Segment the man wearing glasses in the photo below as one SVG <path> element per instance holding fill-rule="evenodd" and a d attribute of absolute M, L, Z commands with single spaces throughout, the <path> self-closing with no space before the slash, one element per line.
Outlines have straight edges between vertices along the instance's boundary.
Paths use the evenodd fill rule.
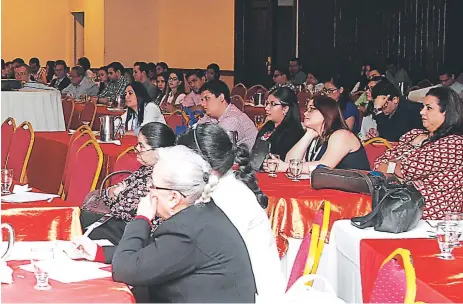
<path fill-rule="evenodd" d="M 292 58 L 290 61 L 289 65 L 290 79 L 293 85 L 300 85 L 304 84 L 307 78 L 307 76 L 301 69 L 302 67 L 299 58 Z"/>
<path fill-rule="evenodd" d="M 463 84 L 462 84 L 457 81 L 456 81 L 454 73 L 450 72 L 450 70 L 448 69 L 443 69 L 439 74 L 439 78 L 441 85 L 445 87 L 449 87 L 455 91 L 459 96 L 463 98 Z"/>

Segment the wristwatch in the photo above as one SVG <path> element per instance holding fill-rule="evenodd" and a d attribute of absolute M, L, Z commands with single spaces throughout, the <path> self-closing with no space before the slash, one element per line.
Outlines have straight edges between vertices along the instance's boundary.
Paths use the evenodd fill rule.
<path fill-rule="evenodd" d="M 375 108 L 373 110 L 373 114 L 376 115 L 380 114 L 381 113 L 382 113 L 381 109 Z"/>

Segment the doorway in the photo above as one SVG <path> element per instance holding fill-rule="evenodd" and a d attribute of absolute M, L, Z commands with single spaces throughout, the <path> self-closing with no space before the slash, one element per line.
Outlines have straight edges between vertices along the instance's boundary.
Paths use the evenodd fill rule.
<path fill-rule="evenodd" d="M 84 57 L 84 12 L 74 12 L 72 14 L 74 18 L 73 24 L 74 44 L 74 63 L 77 63 L 77 59 L 83 57 Z"/>

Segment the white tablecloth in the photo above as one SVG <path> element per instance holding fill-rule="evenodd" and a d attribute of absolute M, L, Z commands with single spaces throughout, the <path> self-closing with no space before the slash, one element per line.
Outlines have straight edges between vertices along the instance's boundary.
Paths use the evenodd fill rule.
<path fill-rule="evenodd" d="M 32 125 L 34 131 L 65 131 L 65 125 L 60 92 L 55 90 L 32 90 L 28 91 L 21 91 L 1 92 L 1 121 L 3 122 L 6 118 L 13 117 L 18 125 L 25 121 L 29 121 Z"/>

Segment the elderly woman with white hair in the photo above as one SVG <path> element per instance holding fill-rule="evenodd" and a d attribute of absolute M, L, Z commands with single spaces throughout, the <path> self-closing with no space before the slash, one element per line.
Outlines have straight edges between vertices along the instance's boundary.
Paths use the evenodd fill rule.
<path fill-rule="evenodd" d="M 123 236 L 115 251 L 112 263 L 113 280 L 135 286 L 147 286 L 149 290 L 149 302 L 177 302 L 196 303 L 203 302 L 250 303 L 255 301 L 256 287 L 249 256 L 240 234 L 220 208 L 210 198 L 218 182 L 218 178 L 210 174 L 211 166 L 197 154 L 184 146 L 157 149 L 158 160 L 153 169 L 153 177 L 149 197 L 141 200 L 134 220 L 127 225 Z M 151 235 L 151 221 L 157 213 L 165 220 Z"/>

